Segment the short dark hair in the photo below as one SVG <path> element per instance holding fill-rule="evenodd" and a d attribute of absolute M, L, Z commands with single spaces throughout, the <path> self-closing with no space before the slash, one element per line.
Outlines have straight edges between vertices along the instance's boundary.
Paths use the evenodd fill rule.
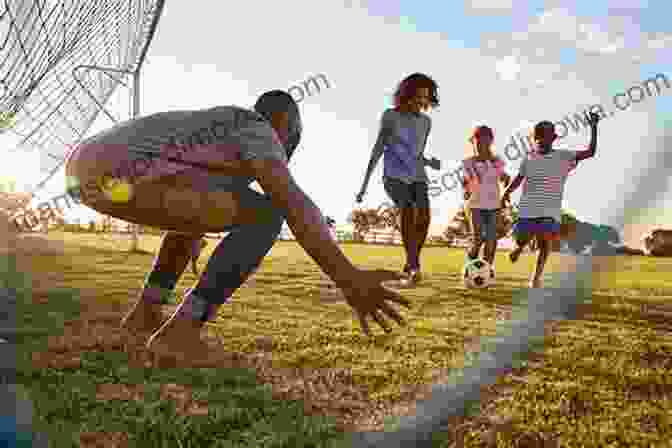
<path fill-rule="evenodd" d="M 549 128 L 555 129 L 555 125 L 550 121 L 546 120 L 545 120 L 538 122 L 534 127 L 534 132 L 536 133 L 540 131 L 544 128 Z"/>
<path fill-rule="evenodd" d="M 263 93 L 257 100 L 254 106 L 254 110 L 270 122 L 272 114 L 275 112 L 285 111 L 289 112 L 289 138 L 285 148 L 289 159 L 300 142 L 302 131 L 302 122 L 298 105 L 292 96 L 287 92 L 280 90 L 273 90 Z"/>
<path fill-rule="evenodd" d="M 413 73 L 400 82 L 394 94 L 394 106 L 398 107 L 406 102 L 410 98 L 415 95 L 418 88 L 428 88 L 430 91 L 430 102 L 433 108 L 439 106 L 438 85 L 432 78 L 425 74 L 421 73 Z"/>

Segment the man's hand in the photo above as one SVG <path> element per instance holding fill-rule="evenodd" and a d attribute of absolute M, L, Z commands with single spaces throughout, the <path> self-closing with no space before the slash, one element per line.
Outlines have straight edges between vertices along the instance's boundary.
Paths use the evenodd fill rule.
<path fill-rule="evenodd" d="M 427 163 L 430 167 L 436 170 L 440 170 L 441 164 L 440 160 L 436 158 L 432 157 L 434 158 L 428 160 Z"/>
<path fill-rule="evenodd" d="M 596 128 L 599 121 L 600 121 L 600 117 L 597 113 L 591 112 L 587 114 L 587 118 L 588 122 L 592 128 Z"/>
<path fill-rule="evenodd" d="M 410 302 L 402 297 L 397 293 L 384 287 L 381 283 L 386 281 L 403 279 L 400 274 L 392 271 L 380 270 L 364 270 L 356 269 L 350 279 L 344 280 L 336 284 L 342 291 L 349 305 L 355 310 L 362 329 L 367 336 L 372 335 L 366 318 L 372 318 L 388 334 L 392 329 L 381 313 L 385 314 L 396 321 L 400 326 L 406 324 L 401 316 L 388 302 L 396 302 L 410 309 Z"/>

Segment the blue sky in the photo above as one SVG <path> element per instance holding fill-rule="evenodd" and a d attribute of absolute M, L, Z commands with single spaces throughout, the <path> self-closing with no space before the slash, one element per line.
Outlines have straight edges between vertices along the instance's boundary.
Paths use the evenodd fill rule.
<path fill-rule="evenodd" d="M 324 212 L 342 223 L 353 206 L 388 97 L 402 77 L 418 71 L 430 74 L 439 82 L 442 106 L 432 113 L 433 129 L 426 153 L 441 159 L 447 168 L 464 156 L 467 133 L 474 124 L 487 123 L 495 129 L 497 150 L 501 151 L 512 134 L 535 121 L 546 119 L 558 120 L 591 104 L 601 104 L 612 110 L 612 96 L 658 73 L 665 73 L 672 82 L 672 7 L 669 1 L 552 1 L 478 0 L 459 2 L 428 0 L 322 1 L 318 6 L 307 0 L 265 3 L 261 12 L 257 3 L 239 2 L 234 10 L 221 2 L 182 2 L 168 0 L 143 71 L 142 114 L 179 109 L 202 108 L 226 104 L 250 106 L 260 92 L 275 88 L 288 88 L 315 74 L 324 73 L 333 87 L 301 102 L 305 125 L 304 138 L 292 163 L 296 178 Z M 611 206 L 620 200 L 620 189 L 643 163 L 672 112 L 672 88 L 612 116 L 602 124 L 597 158 L 584 163 L 569 180 L 564 203 L 582 218 L 600 223 Z M 459 205 L 461 193 L 454 190 L 432 200 L 434 229 L 443 227 Z M 672 224 L 672 215 L 660 218 L 665 208 L 672 209 L 672 183 L 668 188 L 642 219 Z M 382 169 L 380 165 L 372 177 L 366 205 L 374 207 L 387 200 L 381 183 Z M 561 141 L 570 147 L 588 143 L 587 131 Z M 43 195 L 62 192 L 63 179 L 57 176 Z M 95 133 L 111 124 L 102 116 L 90 131 Z M 518 163 L 513 161 L 508 170 L 515 175 Z M 439 174 L 429 169 L 430 178 Z"/>

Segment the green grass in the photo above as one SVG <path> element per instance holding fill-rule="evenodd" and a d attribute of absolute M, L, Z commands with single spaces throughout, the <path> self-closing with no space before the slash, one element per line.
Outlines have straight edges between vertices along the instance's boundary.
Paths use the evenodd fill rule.
<path fill-rule="evenodd" d="M 524 285 L 535 260 L 528 255 L 512 266 L 501 252 L 497 260 L 498 281 L 496 288 L 484 292 L 465 291 L 458 280 L 464 254 L 456 249 L 428 248 L 423 254 L 427 280 L 417 288 L 401 292 L 415 304 L 407 315 L 409 326 L 369 340 L 363 336 L 346 303 L 321 303 L 323 274 L 297 244 L 278 242 L 252 281 L 237 293 L 232 303 L 222 308 L 216 326 L 224 350 L 249 354 L 257 351 L 255 340 L 262 335 L 274 341 L 273 360 L 279 367 L 350 369 L 352 381 L 368 390 L 371 400 L 389 404 L 399 399 L 402 386 L 426 384 L 438 368 L 453 371 L 465 365 L 465 343 L 496 334 L 498 313 L 512 306 L 512 296 Z M 672 304 L 672 259 L 621 256 L 613 263 L 610 272 L 593 277 L 592 311 L 581 320 L 564 322 L 543 347 L 545 363 L 529 370 L 525 382 L 511 383 L 512 394 L 497 403 L 494 413 L 511 416 L 519 433 L 555 434 L 565 446 L 657 446 L 672 439 L 672 323 L 655 321 L 642 311 L 646 305 Z M 339 436 L 332 421 L 305 416 L 300 402 L 272 400 L 268 388 L 257 385 L 251 372 L 199 369 L 141 370 L 129 368 L 123 353 L 89 352 L 78 370 L 32 369 L 27 358 L 20 363 L 20 380 L 31 389 L 42 422 L 69 447 L 81 432 L 102 431 L 129 433 L 131 446 L 155 447 L 250 446 L 322 446 Z M 124 303 L 130 301 L 151 264 L 152 255 L 122 253 L 128 245 L 90 235 L 54 234 L 48 238 L 67 242 L 62 255 L 34 257 L 35 269 L 63 272 L 57 283 L 65 292 L 50 294 L 48 305 L 32 306 L 25 297 L 20 311 L 23 349 L 39 351 L 47 335 L 61 332 L 63 320 L 76 316 L 78 305 L 76 290 L 97 290 L 97 300 Z M 178 415 L 170 400 L 160 400 L 157 389 L 166 382 L 186 385 L 208 401 L 209 415 L 188 417 Z M 401 251 L 399 247 L 344 245 L 344 252 L 359 265 L 374 268 L 401 269 Z M 144 384 L 145 399 L 138 401 L 97 402 L 94 398 L 96 384 Z M 158 248 L 159 238 L 144 237 L 141 248 L 153 251 Z M 188 271 L 178 286 L 178 297 L 196 278 Z M 484 446 L 478 431 L 467 434 L 468 446 Z M 552 256 L 548 272 L 563 270 L 559 256 Z M 213 248 L 211 243 L 201 257 L 200 270 Z M 515 446 L 512 441 L 502 441 L 503 446 Z M 506 376 L 500 383 L 512 382 Z"/>

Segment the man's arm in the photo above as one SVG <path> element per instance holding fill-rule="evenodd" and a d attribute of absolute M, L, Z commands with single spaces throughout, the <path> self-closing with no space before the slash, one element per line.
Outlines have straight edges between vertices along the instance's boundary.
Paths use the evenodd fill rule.
<path fill-rule="evenodd" d="M 354 275 L 357 270 L 346 257 L 332 238 L 330 231 L 320 210 L 296 183 L 284 162 L 277 160 L 252 160 L 250 162 L 258 182 L 264 191 L 269 195 L 274 206 L 286 211 L 288 225 L 299 243 L 323 270 L 328 275 L 338 284 L 349 281 Z"/>

